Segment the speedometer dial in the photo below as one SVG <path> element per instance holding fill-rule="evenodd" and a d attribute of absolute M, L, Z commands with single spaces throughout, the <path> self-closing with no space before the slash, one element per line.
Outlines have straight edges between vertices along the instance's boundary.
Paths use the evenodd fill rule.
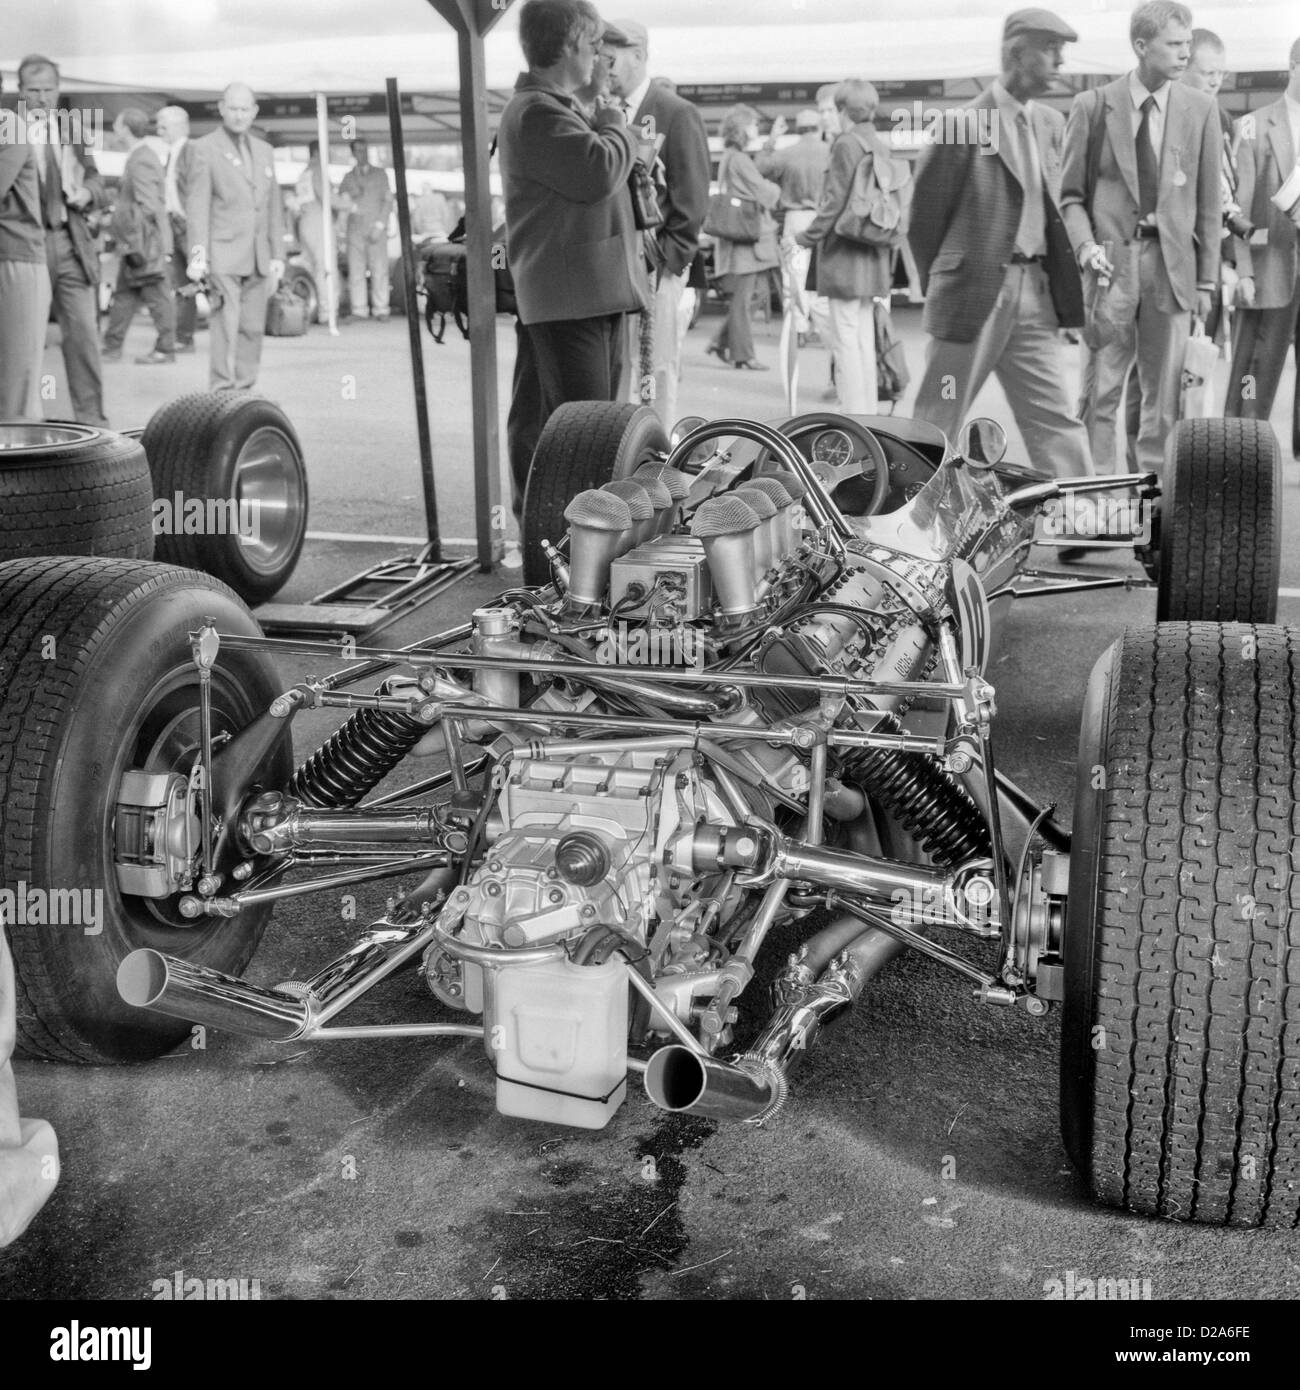
<path fill-rule="evenodd" d="M 832 429 L 823 432 L 814 439 L 812 446 L 812 458 L 814 462 L 823 463 L 836 468 L 844 466 L 852 461 L 854 450 L 852 439 L 844 431 Z"/>

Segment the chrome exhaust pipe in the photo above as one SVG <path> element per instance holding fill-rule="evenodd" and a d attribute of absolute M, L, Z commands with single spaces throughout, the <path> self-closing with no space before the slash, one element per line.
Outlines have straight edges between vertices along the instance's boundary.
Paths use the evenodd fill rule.
<path fill-rule="evenodd" d="M 660 1108 L 673 1113 L 697 1115 L 723 1120 L 755 1121 L 784 1099 L 784 1080 L 778 1075 L 754 1069 L 752 1074 L 741 1066 L 706 1057 L 680 1044 L 671 1044 L 655 1051 L 645 1068 L 644 1083 L 649 1099 Z"/>
<path fill-rule="evenodd" d="M 784 1107 L 788 1090 L 788 1071 L 807 1053 L 827 1020 L 852 1005 L 870 979 L 906 948 L 903 942 L 876 928 L 866 928 L 849 940 L 854 921 L 846 916 L 803 947 L 774 986 L 780 1004 L 748 1053 L 728 1062 L 703 1056 L 677 1043 L 660 1049 L 649 1060 L 643 1082 L 651 1102 L 666 1111 L 758 1124 L 774 1117 Z M 844 948 L 815 979 L 809 962 L 818 960 L 818 952 L 808 948 L 824 938 Z"/>
<path fill-rule="evenodd" d="M 119 996 L 129 1004 L 206 1026 L 273 1041 L 290 1041 L 304 1034 L 311 1021 L 308 1001 L 246 983 L 240 979 L 144 947 L 128 954 L 120 963 L 116 977 Z"/>

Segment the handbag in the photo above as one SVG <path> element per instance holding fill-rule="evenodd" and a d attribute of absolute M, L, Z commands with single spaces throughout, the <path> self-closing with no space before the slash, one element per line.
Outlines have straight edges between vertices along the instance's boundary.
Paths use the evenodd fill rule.
<path fill-rule="evenodd" d="M 1184 350 L 1181 379 L 1181 398 L 1180 418 L 1204 418 L 1216 413 L 1213 409 L 1212 373 L 1219 354 L 1217 345 L 1206 333 L 1204 321 L 1196 318 Z"/>
<path fill-rule="evenodd" d="M 709 235 L 741 244 L 752 244 L 758 241 L 762 231 L 761 208 L 757 202 L 723 190 L 710 197 L 702 228 Z"/>

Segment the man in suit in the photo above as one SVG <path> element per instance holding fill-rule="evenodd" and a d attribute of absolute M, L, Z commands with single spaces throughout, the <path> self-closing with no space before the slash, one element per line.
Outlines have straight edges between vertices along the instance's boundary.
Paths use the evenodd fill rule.
<path fill-rule="evenodd" d="M 645 242 L 655 294 L 653 306 L 653 406 L 668 429 L 676 421 L 681 347 L 689 321 L 683 304 L 690 267 L 697 253 L 699 233 L 709 197 L 710 161 L 704 124 L 697 108 L 651 78 L 647 67 L 648 33 L 639 21 L 618 19 L 605 29 L 604 44 L 611 57 L 610 93 L 620 100 L 647 169 L 661 173 L 663 224 L 646 235 Z M 638 361 L 637 317 L 630 317 L 629 362 Z M 649 396 L 632 370 L 632 399 L 639 401 Z"/>
<path fill-rule="evenodd" d="M 94 159 L 86 148 L 62 141 L 58 117 L 59 77 L 58 67 L 43 55 L 28 55 L 19 65 L 20 94 L 29 112 L 49 112 L 45 131 L 49 139 L 36 149 L 47 262 L 73 414 L 79 423 L 107 427 L 103 406 L 102 372 L 97 329 L 98 248 L 89 214 L 106 206 L 107 199 Z M 67 410 L 56 407 L 54 414 L 66 416 Z"/>
<path fill-rule="evenodd" d="M 932 338 L 914 412 L 953 439 L 991 372 L 997 376 L 1026 443 L 1031 465 L 1060 476 L 1093 472 L 1086 433 L 1067 402 L 1059 328 L 1083 323 L 1082 289 L 1058 203 L 1064 122 L 1059 113 L 1033 100 L 1048 91 L 1061 65 L 1063 45 L 1079 37 L 1064 20 L 1044 8 L 1013 12 L 1003 24 L 1002 75 L 966 109 L 977 113 L 973 122 L 953 122 L 943 138 L 925 148 L 917 166 L 909 238 L 926 298 L 923 325 Z"/>
<path fill-rule="evenodd" d="M 1136 69 L 1107 85 L 1076 95 L 1067 121 L 1061 207 L 1089 297 L 1100 293 L 1098 276 L 1110 282 L 1111 305 L 1129 304 L 1133 313 L 1120 309 L 1113 339 L 1097 349 L 1084 411 L 1098 472 L 1118 470 L 1116 419 L 1125 376 L 1136 353 L 1142 402 L 1136 457 L 1139 469 L 1160 471 L 1178 418 L 1183 354 L 1194 317 L 1208 318 L 1218 281 L 1222 212 L 1220 123 L 1214 99 L 1178 81 L 1187 66 L 1191 44 L 1191 14 L 1173 0 L 1150 0 L 1133 11 L 1129 36 L 1138 61 Z"/>
<path fill-rule="evenodd" d="M 185 200 L 194 159 L 194 147 L 189 137 L 189 115 L 180 106 L 164 106 L 155 115 L 155 132 L 168 148 L 165 170 L 165 204 L 172 231 L 173 251 L 169 268 L 171 288 L 174 294 L 175 330 L 175 349 L 178 354 L 195 352 L 194 339 L 197 315 L 196 297 L 194 293 L 184 294 L 178 292 L 191 286 L 187 274 L 187 249 L 189 244 L 185 214 Z"/>
<path fill-rule="evenodd" d="M 126 108 L 115 119 L 114 132 L 128 153 L 114 210 L 112 228 L 119 255 L 119 272 L 104 342 L 103 360 L 120 360 L 126 333 L 141 301 L 149 311 L 157 332 L 153 351 L 134 360 L 139 364 L 175 363 L 173 302 L 166 283 L 172 252 L 172 231 L 165 207 L 164 170 L 154 150 L 144 141 L 150 125 L 147 115 L 139 108 Z"/>
<path fill-rule="evenodd" d="M 264 334 L 269 283 L 283 276 L 282 208 L 270 145 L 249 133 L 258 109 L 252 90 L 240 82 L 227 86 L 218 105 L 223 125 L 194 143 L 195 161 L 186 195 L 186 216 L 190 250 L 187 275 L 194 282 L 208 276 L 216 299 L 210 318 L 211 352 L 210 382 L 212 389 L 252 389 L 256 383 Z"/>
<path fill-rule="evenodd" d="M 638 148 L 617 101 L 607 95 L 609 70 L 601 51 L 606 26 L 589 0 L 529 0 L 520 11 L 519 38 L 529 70 L 519 76 L 499 127 L 499 158 L 504 188 L 508 245 L 521 326 L 507 430 L 516 515 L 520 515 L 528 471 L 538 437 L 552 411 L 567 401 L 618 399 L 628 312 L 644 311 L 648 303 L 643 262 L 627 184 Z M 594 109 L 591 119 L 584 113 L 584 101 Z"/>
<path fill-rule="evenodd" d="M 0 141 L 0 418 L 42 419 L 40 382 L 46 326 L 50 304 L 50 288 L 37 166 L 37 147 L 23 137 L 11 142 Z"/>
<path fill-rule="evenodd" d="M 1289 81 L 1282 98 L 1243 117 L 1238 124 L 1238 195 L 1244 216 L 1255 228 L 1254 234 L 1236 242 L 1241 307 L 1233 356 L 1225 415 L 1267 420 L 1271 413 L 1289 344 L 1296 335 L 1300 304 L 1300 261 L 1296 213 L 1283 211 L 1272 200 L 1300 166 L 1300 43 L 1297 39 L 1289 53 Z"/>

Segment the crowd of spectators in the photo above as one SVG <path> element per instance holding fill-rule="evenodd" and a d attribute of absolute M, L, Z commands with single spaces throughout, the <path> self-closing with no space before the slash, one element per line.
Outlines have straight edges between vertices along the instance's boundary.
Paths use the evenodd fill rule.
<path fill-rule="evenodd" d="M 930 132 L 901 203 L 886 178 L 898 154 L 879 127 L 878 89 L 863 76 L 824 85 L 812 106 L 760 136 L 760 113 L 738 104 L 721 117 L 716 169 L 700 112 L 650 71 L 651 35 L 638 19 L 603 20 L 589 0 L 527 0 L 518 31 L 526 65 L 498 131 L 505 231 L 519 312 L 507 439 L 517 512 L 538 434 L 557 404 L 579 398 L 648 402 L 670 427 L 675 422 L 683 343 L 698 293 L 710 286 L 727 301 L 726 316 L 705 350 L 734 369 L 765 371 L 750 317 L 777 274 L 795 351 L 818 339 L 831 348 L 831 398 L 850 414 L 878 410 L 878 335 L 903 263 L 925 301 L 926 348 L 913 413 L 954 436 L 990 375 L 999 381 L 1034 462 L 1057 473 L 1159 468 L 1180 411 L 1183 350 L 1197 323 L 1224 342 L 1226 304 L 1238 309 L 1226 410 L 1267 416 L 1297 322 L 1296 213 L 1279 194 L 1294 178 L 1300 141 L 1300 44 L 1292 48 L 1285 96 L 1233 124 L 1214 101 L 1228 61 L 1221 41 L 1175 0 L 1149 0 L 1131 14 L 1132 71 L 1076 96 L 1067 119 L 1044 101 L 1078 32 L 1046 8 L 1017 9 L 1004 22 L 998 78 L 966 108 L 974 120 Z M 113 130 L 128 157 L 110 226 L 121 253 L 105 339 L 99 340 L 93 217 L 108 201 L 91 153 L 70 141 L 0 148 L 0 414 L 38 416 L 41 343 L 50 303 L 59 326 L 73 416 L 104 425 L 102 362 L 120 360 L 126 331 L 140 306 L 153 316 L 155 344 L 136 362 L 161 365 L 194 348 L 196 285 L 209 296 L 212 387 L 256 385 L 267 296 L 283 268 L 282 208 L 270 147 L 250 132 L 258 107 L 249 88 L 234 83 L 221 95 L 219 128 L 191 141 L 184 110 L 165 106 L 153 120 L 134 107 L 120 113 Z M 388 318 L 393 191 L 358 139 L 351 169 L 328 200 L 338 221 L 326 237 L 323 172 L 316 144 L 289 203 L 301 257 L 333 316 L 344 277 L 354 317 Z M 890 236 L 864 241 L 845 226 L 846 211 L 864 189 L 901 210 Z M 53 110 L 60 94 L 57 64 L 34 54 L 19 67 L 20 94 L 30 110 Z M 457 210 L 431 190 L 410 205 L 415 238 L 445 239 Z M 753 210 L 756 235 L 706 234 L 712 192 Z M 1081 396 L 1066 398 L 1066 352 L 1082 331 Z M 660 217 L 646 225 L 633 194 L 642 175 L 655 185 Z M 331 239 L 346 257 L 346 277 L 325 273 Z"/>

